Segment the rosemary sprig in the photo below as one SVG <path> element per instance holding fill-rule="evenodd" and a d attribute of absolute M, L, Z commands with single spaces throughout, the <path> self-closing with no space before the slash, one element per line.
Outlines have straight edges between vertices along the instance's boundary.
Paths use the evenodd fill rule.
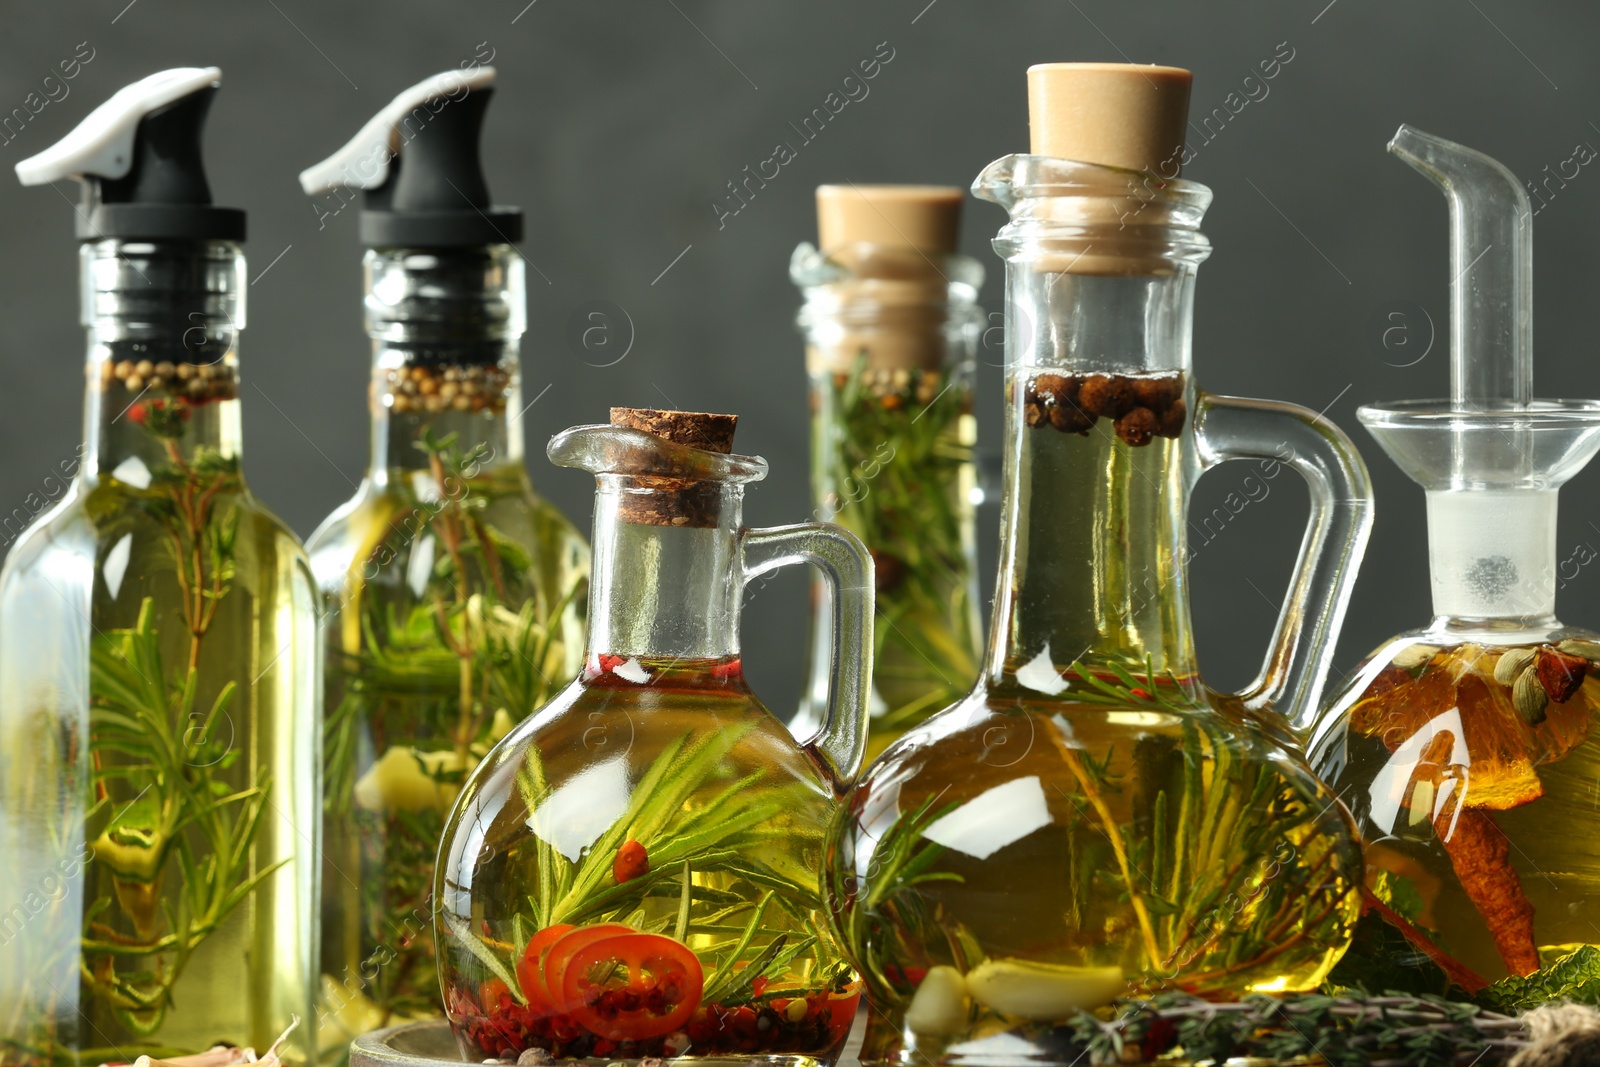
<path fill-rule="evenodd" d="M 242 752 L 217 732 L 238 692 L 235 680 L 224 684 L 207 707 L 199 704 L 201 650 L 222 602 L 232 590 L 240 513 L 232 500 L 242 488 L 237 459 L 205 446 L 186 456 L 178 445 L 186 427 L 176 406 L 152 405 L 145 429 L 163 445 L 170 462 L 154 466 L 143 490 L 112 482 L 92 508 L 102 521 L 116 522 L 119 501 L 159 525 L 171 549 L 181 622 L 189 637 L 185 664 L 173 672 L 162 660 L 153 598 L 142 599 L 134 627 L 96 634 L 90 650 L 90 737 L 93 759 L 88 824 L 94 871 L 100 872 L 105 893 L 85 906 L 79 974 L 92 995 L 103 999 L 132 1033 L 147 1037 L 159 1031 L 173 1005 L 172 994 L 194 952 L 281 863 L 252 870 L 254 845 L 273 782 L 264 768 L 243 789 L 229 786 L 222 776 L 236 764 Z"/>
<path fill-rule="evenodd" d="M 536 585 L 546 575 L 523 544 L 499 531 L 491 518 L 495 504 L 523 493 L 522 481 L 482 469 L 490 458 L 485 447 L 463 448 L 454 434 L 440 435 L 424 425 L 413 444 L 425 456 L 431 489 L 424 499 L 395 498 L 384 537 L 351 567 L 355 589 L 341 607 L 354 613 L 359 641 L 336 638 L 328 663 L 335 691 L 325 728 L 326 777 L 324 803 L 329 818 L 352 827 L 363 855 L 380 857 L 361 880 L 358 905 L 362 960 L 381 948 L 394 956 L 362 992 L 393 1017 L 439 1010 L 432 937 L 418 934 L 431 910 L 433 853 L 444 826 L 445 811 L 363 810 L 354 801 L 363 741 L 380 756 L 393 746 L 455 753 L 448 769 L 420 769 L 448 794 L 459 788 L 505 727 L 545 704 L 557 687 L 571 680 L 570 616 L 586 595 L 587 581 L 580 575 L 545 599 Z M 356 578 L 378 564 L 405 568 L 430 538 L 441 548 L 419 589 L 397 599 L 386 585 Z"/>
<path fill-rule="evenodd" d="M 961 422 L 971 408 L 970 383 L 961 371 L 872 369 L 863 350 L 847 369 L 824 379 L 815 430 L 817 496 L 823 503 L 823 515 L 858 534 L 873 552 L 877 565 L 874 688 L 889 707 L 872 721 L 871 730 L 883 744 L 960 695 L 977 669 L 978 638 L 975 611 L 969 599 L 971 552 L 967 531 L 966 469 L 972 460 Z"/>

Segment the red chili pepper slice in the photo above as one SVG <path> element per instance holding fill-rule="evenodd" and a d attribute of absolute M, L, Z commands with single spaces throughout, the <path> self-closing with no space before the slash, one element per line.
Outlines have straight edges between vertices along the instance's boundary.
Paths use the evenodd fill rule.
<path fill-rule="evenodd" d="M 575 929 L 571 924 L 556 924 L 540 930 L 529 940 L 516 964 L 516 976 L 521 990 L 529 1005 L 552 1009 L 554 998 L 542 981 L 542 964 L 544 955 L 553 944 Z"/>
<path fill-rule="evenodd" d="M 539 973 L 546 1002 L 555 1014 L 569 1014 L 573 1006 L 564 993 L 563 976 L 573 955 L 591 943 L 613 937 L 638 933 L 634 929 L 623 924 L 608 923 L 569 929 L 543 949 Z"/>
<path fill-rule="evenodd" d="M 596 939 L 584 945 L 567 958 L 562 984 L 563 1001 L 574 1020 L 599 1037 L 619 1041 L 636 1041 L 665 1035 L 681 1028 L 700 1006 L 704 979 L 701 963 L 687 946 L 663 934 L 633 933 Z"/>

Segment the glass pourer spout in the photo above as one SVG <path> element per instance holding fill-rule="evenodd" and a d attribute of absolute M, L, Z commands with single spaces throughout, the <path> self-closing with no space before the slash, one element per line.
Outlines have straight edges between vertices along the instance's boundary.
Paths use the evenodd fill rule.
<path fill-rule="evenodd" d="M 1510 169 L 1482 153 L 1402 124 L 1387 149 L 1440 187 L 1449 200 L 1451 253 L 1451 401 L 1456 410 L 1526 406 L 1532 398 L 1532 211 L 1526 194 Z"/>
<path fill-rule="evenodd" d="M 1441 617 L 1553 619 L 1557 489 L 1600 451 L 1600 404 L 1588 401 L 1532 399 L 1532 213 L 1525 193 L 1510 170 L 1482 153 L 1403 125 L 1388 149 L 1436 184 L 1449 199 L 1451 232 L 1451 394 L 1449 398 L 1364 406 L 1357 414 L 1395 463 L 1428 492 L 1430 563 L 1435 613 Z"/>

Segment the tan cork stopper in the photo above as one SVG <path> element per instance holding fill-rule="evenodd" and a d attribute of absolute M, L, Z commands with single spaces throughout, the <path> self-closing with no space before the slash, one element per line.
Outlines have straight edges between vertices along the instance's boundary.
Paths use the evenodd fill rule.
<path fill-rule="evenodd" d="M 942 269 L 943 258 L 956 252 L 964 190 L 954 186 L 839 184 L 817 187 L 818 247 L 857 275 L 833 286 L 840 303 L 852 306 L 847 325 L 832 334 L 826 347 L 808 346 L 807 361 L 811 370 L 847 371 L 861 354 L 872 370 L 937 369 L 945 363 L 948 344 L 945 334 L 949 282 Z"/>
<path fill-rule="evenodd" d="M 819 245 L 824 252 L 850 244 L 861 243 L 913 249 L 933 257 L 955 252 L 964 190 L 957 187 L 924 185 L 843 185 L 820 185 L 816 191 Z"/>
<path fill-rule="evenodd" d="M 634 491 L 623 495 L 618 507 L 618 519 L 632 524 L 698 528 L 717 527 L 721 515 L 722 485 L 715 481 L 641 472 L 630 476 Z M 682 445 L 716 453 L 731 454 L 737 415 L 614 407 L 610 409 L 610 424 L 636 430 Z"/>
<path fill-rule="evenodd" d="M 1169 180 L 1179 176 L 1184 147 L 1192 74 L 1185 69 L 1154 65 L 1094 63 L 1053 63 L 1029 67 L 1028 78 L 1031 154 L 1120 168 L 1149 171 Z"/>

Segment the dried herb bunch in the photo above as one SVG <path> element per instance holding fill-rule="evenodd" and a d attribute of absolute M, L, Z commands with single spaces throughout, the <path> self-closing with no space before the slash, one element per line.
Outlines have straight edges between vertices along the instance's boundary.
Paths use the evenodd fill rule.
<path fill-rule="evenodd" d="M 1312 994 L 1274 996 L 1255 993 L 1233 1002 L 1212 1002 L 1181 993 L 1163 993 L 1149 1000 L 1119 1002 L 1114 1008 L 1095 1013 L 1079 1012 L 1070 1023 L 1053 1029 L 1044 1039 L 1063 1059 L 1103 1067 L 1131 1063 L 1222 1063 L 1252 1056 L 1268 1062 L 1314 1062 L 1336 1067 L 1494 1067 L 1532 1043 L 1526 1026 L 1520 1019 L 1441 998 L 1398 994 L 1353 997 Z"/>
<path fill-rule="evenodd" d="M 872 367 L 864 350 L 845 368 L 813 377 L 815 425 L 813 431 L 815 492 L 822 518 L 839 523 L 863 539 L 875 560 L 877 588 L 873 688 L 879 700 L 872 722 L 869 755 L 962 694 L 977 671 L 978 629 L 972 590 L 971 504 L 972 386 L 967 369 Z"/>
<path fill-rule="evenodd" d="M 1175 438 L 1180 435 L 1187 415 L 1183 374 L 1153 375 L 1068 375 L 1045 373 L 1030 377 L 1024 384 L 1023 421 L 1032 428 L 1050 427 L 1060 432 L 1087 435 L 1101 418 L 1111 422 L 1117 438 L 1134 447 L 1148 445 L 1156 436 Z"/>
<path fill-rule="evenodd" d="M 1355 698 L 1339 702 L 1338 728 L 1323 734 L 1312 757 L 1353 810 L 1369 847 L 1369 912 L 1414 964 L 1429 975 L 1422 986 L 1438 993 L 1437 976 L 1472 995 L 1494 990 L 1505 981 L 1534 979 L 1597 938 L 1591 925 L 1567 905 L 1594 891 L 1597 880 L 1569 837 L 1549 832 L 1550 821 L 1589 807 L 1596 759 L 1591 734 L 1600 709 L 1600 682 L 1594 676 L 1600 645 L 1579 637 L 1511 647 L 1433 643 L 1424 637 L 1387 650 L 1389 659 Z M 1354 951 L 1339 972 L 1346 983 L 1397 985 L 1393 953 Z"/>
<path fill-rule="evenodd" d="M 351 1036 L 374 1027 L 441 1012 L 432 934 L 432 866 L 447 812 L 467 776 L 497 740 L 570 678 L 574 635 L 566 631 L 570 611 L 586 594 L 583 572 L 563 572 L 565 587 L 542 596 L 546 578 L 526 544 L 496 528 L 502 507 L 522 505 L 526 487 L 519 469 L 491 466 L 488 446 L 458 447 L 456 434 L 439 435 L 426 424 L 417 431 L 414 446 L 426 459 L 427 490 L 399 501 L 351 571 L 369 578 L 340 604 L 354 625 L 330 627 L 328 712 L 325 730 L 327 849 L 325 927 L 339 952 L 324 957 L 324 999 L 335 1021 Z M 568 528 L 553 512 L 539 534 L 553 555 L 561 553 Z"/>

